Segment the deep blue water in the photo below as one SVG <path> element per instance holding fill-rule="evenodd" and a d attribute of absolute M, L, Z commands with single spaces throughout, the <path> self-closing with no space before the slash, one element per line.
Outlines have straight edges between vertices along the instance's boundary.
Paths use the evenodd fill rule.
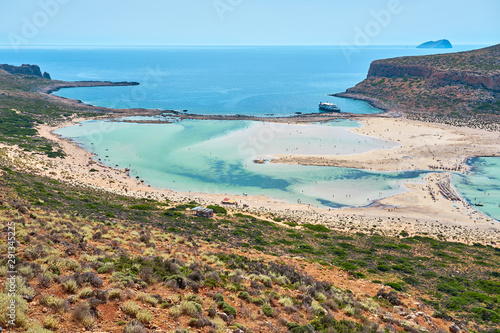
<path fill-rule="evenodd" d="M 461 51 L 476 48 L 464 46 L 448 50 L 418 49 L 411 47 L 382 46 L 365 48 L 349 57 L 345 57 L 345 50 L 338 46 L 311 46 L 269 47 L 174 47 L 152 48 L 92 48 L 70 49 L 24 49 L 17 53 L 9 49 L 0 49 L 0 63 L 20 64 L 27 63 L 40 65 L 43 71 L 49 72 L 54 79 L 73 80 L 137 81 L 142 85 L 135 87 L 109 87 L 64 89 L 56 93 L 61 96 L 77 99 L 93 105 L 121 108 L 151 108 L 184 110 L 204 114 L 273 114 L 288 115 L 298 112 L 318 112 L 318 103 L 324 101 L 336 102 L 345 112 L 364 113 L 380 112 L 363 102 L 330 97 L 326 94 L 341 92 L 361 81 L 365 78 L 371 61 L 391 57 Z"/>

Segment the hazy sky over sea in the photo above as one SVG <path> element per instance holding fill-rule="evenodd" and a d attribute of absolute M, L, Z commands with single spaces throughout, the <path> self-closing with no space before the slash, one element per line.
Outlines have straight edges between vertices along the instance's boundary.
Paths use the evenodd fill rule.
<path fill-rule="evenodd" d="M 425 41 L 447 38 L 454 44 L 496 44 L 500 35 L 500 0 L 358 0 L 354 1 L 334 0 L 107 0 L 3 0 L 0 15 L 0 44 L 16 46 L 59 45 L 250 45 L 337 45 L 341 44 L 358 45 L 414 45 Z"/>

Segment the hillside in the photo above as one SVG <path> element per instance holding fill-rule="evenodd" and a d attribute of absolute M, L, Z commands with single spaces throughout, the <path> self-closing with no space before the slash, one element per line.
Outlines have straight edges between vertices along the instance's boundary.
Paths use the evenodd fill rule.
<path fill-rule="evenodd" d="M 413 237 L 403 231 L 398 239 L 375 233 L 338 233 L 323 226 L 307 224 L 275 217 L 273 221 L 214 207 L 218 215 L 213 219 L 195 217 L 188 210 L 198 204 L 133 198 L 66 184 L 46 178 L 23 173 L 22 167 L 9 164 L 3 157 L 1 181 L 0 219 L 15 226 L 15 242 L 0 241 L 4 254 L 13 243 L 16 248 L 16 289 L 18 293 L 17 332 L 81 332 L 86 329 L 93 332 L 187 332 L 301 332 L 445 332 L 451 327 L 458 332 L 467 328 L 479 332 L 499 332 L 493 329 L 500 321 L 500 250 L 491 246 L 451 243 L 424 237 Z M 0 268 L 3 286 L 8 283 L 7 260 L 3 257 Z M 0 318 L 0 326 L 5 328 L 8 319 L 4 313 Z M 6 306 L 6 291 L 0 295 L 0 306 Z"/>
<path fill-rule="evenodd" d="M 365 99 L 373 99 L 383 105 L 386 109 L 402 111 L 411 118 L 453 123 L 469 123 L 498 124 L 500 113 L 500 44 L 494 46 L 472 51 L 426 56 L 413 56 L 379 60 L 372 62 L 366 79 L 360 83 L 337 96 Z"/>
<path fill-rule="evenodd" d="M 3 72 L 0 76 L 0 218 L 4 223 L 5 237 L 0 240 L 0 308 L 7 309 L 12 299 L 16 300 L 15 319 L 10 318 L 7 311 L 0 311 L 0 327 L 5 331 L 36 333 L 65 332 L 120 332 L 132 333 L 155 332 L 289 332 L 293 333 L 408 332 L 482 332 L 497 333 L 500 322 L 500 251 L 496 242 L 469 244 L 441 241 L 446 238 L 437 230 L 427 235 L 408 228 L 391 237 L 373 226 L 360 230 L 353 225 L 345 232 L 270 212 L 261 216 L 250 215 L 235 208 L 213 206 L 217 216 L 212 219 L 193 216 L 190 211 L 199 202 L 127 196 L 76 184 L 69 173 L 60 181 L 33 173 L 29 164 L 13 151 L 64 157 L 61 149 L 53 142 L 38 136 L 37 124 L 58 122 L 75 113 L 82 117 L 94 116 L 99 110 L 81 105 L 73 108 L 34 91 L 54 88 L 54 81 L 31 75 L 14 75 Z M 392 218 L 393 222 L 404 224 L 399 218 Z M 339 217 L 338 224 L 349 223 Z M 9 292 L 15 289 L 16 296 L 10 297 Z M 9 320 L 14 320 L 15 327 L 9 326 Z M 379 222 L 389 222 L 386 215 Z"/>

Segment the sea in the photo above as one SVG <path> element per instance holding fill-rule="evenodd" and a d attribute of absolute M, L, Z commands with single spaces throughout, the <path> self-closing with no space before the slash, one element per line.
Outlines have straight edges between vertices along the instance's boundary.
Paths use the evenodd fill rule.
<path fill-rule="evenodd" d="M 8 48 L 0 49 L 0 62 L 18 65 L 25 63 L 36 64 L 59 80 L 137 81 L 140 86 L 79 88 L 63 89 L 54 94 L 94 105 L 117 108 L 141 108 L 165 110 L 185 110 L 198 114 L 241 114 L 273 117 L 318 112 L 318 102 L 333 102 L 346 112 L 368 114 L 382 112 L 364 102 L 328 96 L 333 93 L 341 92 L 363 80 L 372 60 L 402 56 L 421 55 L 472 50 L 479 46 L 457 46 L 452 49 L 417 49 L 412 46 L 377 46 L 361 47 L 325 46 L 249 46 L 102 47 L 71 47 L 26 48 L 15 51 Z M 380 172 L 342 168 L 252 163 L 253 158 L 267 159 L 274 154 L 345 154 L 392 147 L 397 144 L 354 134 L 346 129 L 360 124 L 352 121 L 309 125 L 285 125 L 269 128 L 265 123 L 242 121 L 186 120 L 170 124 L 147 124 L 87 121 L 80 125 L 59 130 L 58 134 L 73 139 L 107 165 L 131 168 L 132 177 L 139 177 L 152 186 L 188 192 L 264 195 L 287 202 L 299 202 L 325 207 L 366 206 L 378 199 L 404 191 L 405 182 L 421 182 L 427 171 Z M 477 208 L 495 219 L 500 219 L 500 212 L 495 198 L 500 198 L 499 158 L 470 159 L 474 172 L 468 175 L 454 175 L 453 186 L 471 203 L 481 203 Z"/>

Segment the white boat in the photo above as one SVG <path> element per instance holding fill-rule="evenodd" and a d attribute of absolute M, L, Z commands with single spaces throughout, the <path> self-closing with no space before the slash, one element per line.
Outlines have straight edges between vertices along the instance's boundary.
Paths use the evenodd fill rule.
<path fill-rule="evenodd" d="M 319 103 L 319 109 L 320 111 L 329 112 L 339 112 L 341 111 L 339 107 L 335 104 L 326 102 L 327 103 Z"/>

